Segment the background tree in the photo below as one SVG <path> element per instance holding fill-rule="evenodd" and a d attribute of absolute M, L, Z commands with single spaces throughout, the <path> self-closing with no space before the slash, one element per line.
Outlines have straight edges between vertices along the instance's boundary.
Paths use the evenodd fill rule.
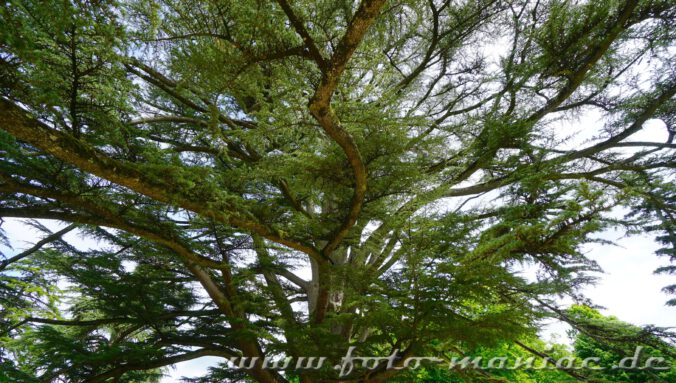
<path fill-rule="evenodd" d="M 676 379 L 676 369 L 671 362 L 674 358 L 673 338 L 671 344 L 647 331 L 612 317 L 604 317 L 597 311 L 584 306 L 574 306 L 568 311 L 572 318 L 581 324 L 580 329 L 572 331 L 575 337 L 574 353 L 581 359 L 597 356 L 600 360 L 598 365 L 606 368 L 600 370 L 587 372 L 591 381 L 608 382 L 669 382 Z M 662 362 L 659 369 L 619 369 L 612 366 L 620 366 L 623 358 L 632 358 L 636 357 L 638 366 L 645 366 L 650 358 L 661 358 Z M 631 361 L 625 360 L 625 366 L 630 365 Z M 635 345 L 641 345 L 641 349 L 637 350 Z M 655 360 L 654 365 L 660 364 Z"/>
<path fill-rule="evenodd" d="M 140 1 L 54 2 L 6 1 L 0 10 L 0 216 L 68 222 L 82 235 L 102 242 L 96 250 L 81 250 L 63 238 L 63 232 L 48 233 L 26 254 L 6 258 L 1 267 L 3 371 L 41 381 L 131 382 L 156 380 L 158 368 L 201 357 L 341 356 L 351 344 L 363 355 L 388 355 L 397 348 L 406 356 L 495 346 L 533 335 L 541 318 L 556 317 L 575 323 L 555 302 L 562 295 L 581 300 L 576 291 L 599 268 L 579 251 L 581 245 L 594 240 L 592 234 L 613 224 L 654 231 L 673 248 L 674 93 L 673 30 L 675 6 L 669 1 L 383 1 L 293 1 Z M 286 382 L 293 374 L 263 368 L 260 360 L 245 372 L 216 365 L 202 381 L 246 379 L 263 382 Z M 604 121 L 583 128 L 591 138 L 571 148 L 569 128 L 586 112 L 598 113 Z M 647 123 L 662 124 L 669 132 L 668 142 L 627 141 Z M 383 382 L 399 371 L 355 371 L 346 381 Z M 300 371 L 300 382 L 336 381 L 336 370 Z M 621 205 L 636 210 L 621 220 L 609 213 Z M 518 272 L 525 266 L 538 268 L 538 277 L 531 281 Z"/>
<path fill-rule="evenodd" d="M 584 381 L 599 383 L 622 382 L 672 382 L 675 378 L 676 368 L 673 364 L 674 353 L 673 338 L 666 334 L 661 337 L 655 336 L 660 330 L 641 328 L 621 321 L 614 317 L 605 317 L 596 310 L 585 305 L 574 305 L 564 314 L 575 327 L 568 333 L 574 344 L 572 350 L 565 344 L 548 344 L 537 338 L 520 339 L 488 348 L 480 347 L 445 356 L 451 362 L 455 356 L 455 368 L 449 370 L 448 366 L 425 366 L 417 370 L 408 370 L 389 381 L 394 382 L 406 382 L 410 381 L 444 383 L 483 382 L 552 383 Z M 483 370 L 471 369 L 473 363 L 487 368 Z M 520 362 L 522 368 L 509 368 Z M 501 363 L 508 368 L 498 368 Z M 658 368 L 643 368 L 650 365 Z M 579 368 L 586 364 L 588 368 Z M 636 368 L 629 367 L 635 363 Z M 506 358 L 503 362 L 498 358 Z"/>

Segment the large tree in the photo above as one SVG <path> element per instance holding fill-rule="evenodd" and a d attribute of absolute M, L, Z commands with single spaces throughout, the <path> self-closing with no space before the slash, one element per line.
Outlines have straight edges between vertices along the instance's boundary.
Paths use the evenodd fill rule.
<path fill-rule="evenodd" d="M 555 300 L 563 295 L 582 301 L 577 289 L 599 268 L 580 249 L 609 224 L 654 232 L 666 244 L 662 252 L 674 259 L 674 95 L 676 91 L 673 37 L 676 6 L 669 0 L 590 1 L 481 0 L 245 1 L 5 1 L 0 9 L 0 216 L 25 219 L 46 234 L 33 247 L 2 261 L 0 279 L 2 367 L 11 380 L 51 382 L 148 382 L 158 378 L 158 368 L 201 357 L 324 356 L 337 359 L 352 345 L 359 355 L 425 356 L 513 342 L 532 336 L 543 318 L 557 317 L 583 329 Z M 260 361 L 241 372 L 217 365 L 201 382 L 243 378 L 261 382 L 383 382 L 401 371 L 393 369 L 358 370 L 340 380 L 333 369 L 282 372 L 264 368 Z M 629 140 L 648 123 L 669 131 L 667 142 Z M 87 251 L 62 238 L 69 230 L 99 241 L 100 247 Z M 51 233 L 41 220 L 55 220 L 70 225 Z M 521 270 L 538 269 L 537 278 L 526 278 Z M 630 216 L 617 216 L 621 206 L 630 208 Z"/>

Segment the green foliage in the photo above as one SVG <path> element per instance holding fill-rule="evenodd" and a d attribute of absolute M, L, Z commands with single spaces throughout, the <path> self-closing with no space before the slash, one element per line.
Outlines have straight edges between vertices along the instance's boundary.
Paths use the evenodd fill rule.
<path fill-rule="evenodd" d="M 578 291 L 601 270 L 581 249 L 606 227 L 624 227 L 628 233 L 652 233 L 665 246 L 657 253 L 674 262 L 674 104 L 673 25 L 676 9 L 670 1 L 386 1 L 299 1 L 295 2 L 146 0 L 50 2 L 11 0 L 0 6 L 0 217 L 29 220 L 41 237 L 31 249 L 5 252 L 0 270 L 0 380 L 27 382 L 156 382 L 169 365 L 209 356 L 221 359 L 208 373 L 191 381 L 319 382 L 339 379 L 331 365 L 317 371 L 235 370 L 224 361 L 232 357 L 325 356 L 334 363 L 353 345 L 358 355 L 387 357 L 395 348 L 413 355 L 523 356 L 541 352 L 544 346 L 534 335 L 544 319 L 563 319 L 579 331 L 574 355 L 559 346 L 552 353 L 576 358 L 600 352 L 609 363 L 641 344 L 652 355 L 674 356 L 664 341 L 673 335 L 664 329 L 632 327 L 578 306 L 570 310 L 553 303 L 564 297 L 586 303 Z M 471 382 L 476 381 L 569 382 L 574 376 L 564 371 L 456 371 L 426 366 L 419 370 L 354 372 L 350 381 Z M 45 219 L 77 224 L 76 234 L 97 244 L 84 250 L 42 224 Z M 673 379 L 670 373 L 635 372 L 589 375 L 590 380 Z M 668 142 L 629 142 L 649 122 L 667 127 Z M 0 242 L 17 247 L 15 241 L 0 231 Z M 657 271 L 673 275 L 674 266 L 666 265 Z M 629 209 L 626 217 L 617 218 L 617 208 Z M 593 111 L 601 123 L 583 117 Z"/>
<path fill-rule="evenodd" d="M 568 311 L 573 319 L 579 322 L 581 330 L 575 331 L 574 353 L 580 359 L 593 357 L 599 359 L 597 365 L 603 367 L 603 371 L 590 371 L 588 377 L 594 381 L 603 382 L 670 382 L 676 380 L 676 369 L 673 363 L 676 349 L 673 345 L 673 335 L 670 343 L 656 337 L 649 331 L 621 321 L 613 317 L 604 317 L 597 311 L 585 306 L 574 306 Z M 620 366 L 623 358 L 635 358 L 638 367 L 645 367 L 650 358 L 660 358 L 654 361 L 654 366 L 659 366 L 659 370 L 650 368 L 628 369 L 614 368 L 614 366 Z M 630 361 L 625 362 L 625 366 L 631 365 Z"/>

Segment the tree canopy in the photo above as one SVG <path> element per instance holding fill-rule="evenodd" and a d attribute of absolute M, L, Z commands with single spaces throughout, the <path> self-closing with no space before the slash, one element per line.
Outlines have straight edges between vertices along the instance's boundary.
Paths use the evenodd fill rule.
<path fill-rule="evenodd" d="M 8 0 L 0 9 L 0 217 L 23 219 L 45 234 L 29 250 L 6 256 L 0 265 L 0 375 L 12 382 L 155 382 L 164 367 L 209 355 L 224 362 L 194 382 L 234 381 L 279 382 L 385 382 L 406 371 L 386 368 L 358 369 L 341 378 L 333 368 L 292 372 L 263 368 L 262 357 L 324 356 L 337 361 L 351 345 L 359 355 L 386 356 L 399 349 L 402 358 L 505 347 L 533 338 L 544 318 L 562 319 L 587 336 L 576 346 L 601 349 L 609 342 L 594 321 L 557 304 L 563 296 L 584 303 L 578 288 L 590 282 L 599 267 L 582 252 L 582 245 L 598 240 L 594 234 L 612 226 L 653 234 L 664 246 L 665 266 L 657 272 L 674 273 L 676 256 L 675 117 L 674 2 L 666 0 L 591 1 L 527 0 L 414 1 L 410 0 L 230 1 L 225 0 L 51 1 Z M 656 345 L 653 336 L 673 336 L 664 329 L 646 328 L 620 340 Z M 666 141 L 631 140 L 649 123 L 665 130 Z M 249 370 L 227 368 L 228 357 L 261 357 Z M 69 232 L 98 241 L 96 249 L 83 249 L 63 237 Z M 65 224 L 50 232 L 46 219 Z M 470 381 L 499 379 L 486 374 Z M 525 270 L 537 270 L 536 277 L 526 277 Z"/>

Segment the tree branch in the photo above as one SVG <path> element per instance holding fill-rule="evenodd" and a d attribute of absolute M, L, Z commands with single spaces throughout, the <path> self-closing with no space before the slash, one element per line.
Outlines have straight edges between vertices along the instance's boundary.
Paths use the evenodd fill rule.
<path fill-rule="evenodd" d="M 127 372 L 149 370 L 175 364 L 181 362 L 195 359 L 207 356 L 213 356 L 225 358 L 235 357 L 240 356 L 229 351 L 220 348 L 216 349 L 212 348 L 202 348 L 197 350 L 188 352 L 181 354 L 163 358 L 143 362 L 129 363 L 114 368 L 106 372 L 87 379 L 86 383 L 102 383 L 111 378 L 118 378 Z"/>
<path fill-rule="evenodd" d="M 326 69 L 323 73 L 322 79 L 309 103 L 310 112 L 319 123 L 327 135 L 339 145 L 345 154 L 352 168 L 355 179 L 354 193 L 352 197 L 350 209 L 342 224 L 329 240 L 322 250 L 323 256 L 328 257 L 342 241 L 356 221 L 361 211 L 367 188 L 367 171 L 360 152 L 354 140 L 341 124 L 330 105 L 332 96 L 341 76 L 348 62 L 384 4 L 385 0 L 364 0 L 360 5 L 345 34 L 339 43 Z"/>
<path fill-rule="evenodd" d="M 279 0 L 277 1 L 287 16 L 291 24 L 303 41 L 305 46 L 309 50 L 310 54 L 321 70 L 326 69 L 326 61 L 314 41 L 305 27 L 304 22 L 296 15 L 288 1 L 284 0 Z"/>
<path fill-rule="evenodd" d="M 51 128 L 34 118 L 28 112 L 4 99 L 0 99 L 0 129 L 7 131 L 18 139 L 28 143 L 57 158 L 90 173 L 113 182 L 159 201 L 186 209 L 226 224 L 258 234 L 272 241 L 303 252 L 316 259 L 321 259 L 319 252 L 311 246 L 282 237 L 263 224 L 239 217 L 230 203 L 226 202 L 228 198 L 220 189 L 212 189 L 200 187 L 205 182 L 193 172 L 162 165 L 139 165 L 111 158 L 102 152 L 68 134 Z M 178 186 L 186 184 L 187 179 L 192 186 Z"/>
<path fill-rule="evenodd" d="M 59 240 L 62 236 L 76 228 L 77 226 L 76 224 L 72 224 L 54 233 L 49 235 L 36 243 L 30 248 L 12 257 L 5 260 L 0 261 L 0 271 L 2 271 L 9 265 L 29 256 L 39 250 L 45 245 L 54 241 Z"/>

